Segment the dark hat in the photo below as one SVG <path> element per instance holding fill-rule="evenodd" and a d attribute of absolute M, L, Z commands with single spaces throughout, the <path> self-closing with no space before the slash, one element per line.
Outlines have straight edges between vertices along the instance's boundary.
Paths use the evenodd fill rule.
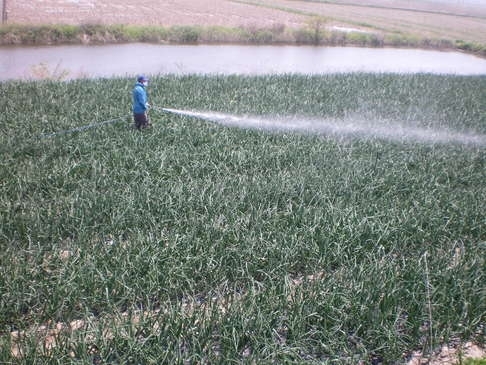
<path fill-rule="evenodd" d="M 146 76 L 142 74 L 143 75 L 139 75 L 137 78 L 137 80 L 138 82 L 147 81 L 149 80 Z"/>

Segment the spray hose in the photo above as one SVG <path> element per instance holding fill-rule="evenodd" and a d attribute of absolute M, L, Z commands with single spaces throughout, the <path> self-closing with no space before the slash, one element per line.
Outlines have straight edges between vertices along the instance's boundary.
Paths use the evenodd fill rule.
<path fill-rule="evenodd" d="M 120 121 L 127 119 L 131 114 L 127 114 L 107 120 L 99 122 L 95 122 L 82 126 L 70 129 L 65 130 L 61 130 L 54 132 L 40 135 L 39 138 L 49 138 L 54 137 L 60 135 L 68 134 L 76 132 L 79 132 L 109 124 L 113 124 Z M 173 109 L 163 108 L 156 106 L 151 106 L 149 110 L 154 110 L 161 113 L 166 113 L 177 114 L 177 111 Z"/>
<path fill-rule="evenodd" d="M 70 129 L 65 130 L 61 130 L 56 132 L 45 134 L 40 135 L 40 138 L 47 138 L 54 137 L 58 135 L 62 135 L 71 133 L 76 132 L 78 132 L 108 124 L 112 124 L 122 120 L 126 120 L 127 116 L 128 115 L 123 115 L 125 116 L 122 116 L 107 120 L 99 122 L 90 123 L 90 124 Z"/>

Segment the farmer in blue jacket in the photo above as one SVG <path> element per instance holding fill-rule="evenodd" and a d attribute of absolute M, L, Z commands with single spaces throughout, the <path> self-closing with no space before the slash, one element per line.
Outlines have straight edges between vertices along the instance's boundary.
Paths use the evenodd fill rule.
<path fill-rule="evenodd" d="M 133 111 L 135 127 L 140 130 L 149 126 L 150 122 L 148 118 L 147 111 L 150 106 L 148 102 L 148 98 L 146 90 L 149 81 L 147 77 L 143 75 L 137 76 L 137 82 L 134 87 L 132 92 L 133 100 Z"/>

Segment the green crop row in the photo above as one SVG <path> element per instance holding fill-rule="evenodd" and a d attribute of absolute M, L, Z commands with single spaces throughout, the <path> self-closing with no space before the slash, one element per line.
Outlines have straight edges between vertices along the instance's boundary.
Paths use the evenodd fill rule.
<path fill-rule="evenodd" d="M 140 132 L 130 128 L 130 93 L 134 80 L 116 79 L 0 83 L 0 123 L 0 362 L 137 364 L 238 363 L 403 363 L 414 350 L 430 353 L 445 344 L 471 340 L 484 344 L 486 304 L 486 213 L 485 144 L 440 143 L 345 136 L 238 128 L 159 111 L 158 107 L 218 112 L 277 121 L 294 115 L 294 120 L 332 120 L 338 125 L 352 119 L 366 119 L 371 127 L 376 123 L 486 135 L 486 117 L 484 113 L 485 77 L 350 74 L 317 76 L 153 76 L 150 91 L 152 128 Z M 79 132 L 45 135 L 119 117 L 120 121 Z"/>

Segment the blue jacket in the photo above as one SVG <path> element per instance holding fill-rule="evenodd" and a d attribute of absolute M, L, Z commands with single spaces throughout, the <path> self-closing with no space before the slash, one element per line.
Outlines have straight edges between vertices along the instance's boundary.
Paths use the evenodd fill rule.
<path fill-rule="evenodd" d="M 147 108 L 146 104 L 147 102 L 147 93 L 142 83 L 138 82 L 137 81 L 134 88 L 132 93 L 133 99 L 133 113 L 136 114 L 142 114 L 146 112 Z"/>

